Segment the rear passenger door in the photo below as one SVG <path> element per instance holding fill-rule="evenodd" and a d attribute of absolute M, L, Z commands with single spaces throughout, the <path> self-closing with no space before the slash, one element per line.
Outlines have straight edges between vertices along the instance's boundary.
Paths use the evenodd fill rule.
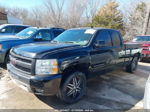
<path fill-rule="evenodd" d="M 110 68 L 115 64 L 114 59 L 114 57 L 112 47 L 112 41 L 109 30 L 100 30 L 97 34 L 94 43 L 97 43 L 99 41 L 105 41 L 105 46 L 97 48 L 93 48 L 93 49 L 90 54 L 91 56 L 91 61 L 92 67 L 94 72 L 100 71 L 105 69 Z"/>
<path fill-rule="evenodd" d="M 110 35 L 111 33 L 113 47 L 112 47 L 115 58 L 116 65 L 120 66 L 120 64 L 121 66 L 124 61 L 123 52 L 124 54 L 123 46 L 123 42 L 122 44 L 123 40 L 122 42 L 121 38 L 122 40 L 121 35 L 118 31 L 110 30 Z"/>

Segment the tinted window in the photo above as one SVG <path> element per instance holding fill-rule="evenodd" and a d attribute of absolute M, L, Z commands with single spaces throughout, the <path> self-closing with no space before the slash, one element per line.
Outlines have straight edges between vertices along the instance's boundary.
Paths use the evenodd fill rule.
<path fill-rule="evenodd" d="M 22 26 L 16 26 L 15 31 L 15 33 L 18 33 L 28 27 Z"/>
<path fill-rule="evenodd" d="M 113 46 L 120 46 L 121 44 L 120 34 L 116 31 L 111 31 L 111 35 L 113 43 Z"/>
<path fill-rule="evenodd" d="M 16 36 L 17 36 L 23 39 L 28 38 L 32 36 L 38 31 L 37 28 L 34 28 L 30 27 L 32 28 L 27 28 L 16 34 Z"/>
<path fill-rule="evenodd" d="M 99 31 L 96 38 L 96 41 L 105 41 L 106 45 L 108 46 L 112 46 L 111 38 L 109 32 L 106 30 L 101 30 L 103 31 Z"/>
<path fill-rule="evenodd" d="M 52 38 L 51 34 L 49 30 L 43 30 L 39 31 L 40 32 L 36 35 L 36 39 L 37 38 L 44 40 L 52 40 Z"/>
<path fill-rule="evenodd" d="M 2 29 L 1 30 L 2 33 L 14 33 L 15 26 L 7 26 Z"/>
<path fill-rule="evenodd" d="M 54 33 L 54 37 L 56 37 L 62 33 L 64 31 L 60 30 L 54 30 L 53 33 Z"/>

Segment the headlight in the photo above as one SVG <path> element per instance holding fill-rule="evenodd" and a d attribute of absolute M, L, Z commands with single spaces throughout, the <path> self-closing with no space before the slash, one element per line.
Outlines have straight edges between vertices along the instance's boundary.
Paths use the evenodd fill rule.
<path fill-rule="evenodd" d="M 149 50 L 150 52 L 150 48 L 149 46 Z"/>
<path fill-rule="evenodd" d="M 57 74 L 58 72 L 58 61 L 55 59 L 50 59 L 48 60 L 37 60 L 36 63 L 36 68 L 35 69 L 36 75 L 42 75 Z"/>
<path fill-rule="evenodd" d="M 2 50 L 2 46 L 3 47 L 1 43 L 0 45 L 0 50 Z"/>

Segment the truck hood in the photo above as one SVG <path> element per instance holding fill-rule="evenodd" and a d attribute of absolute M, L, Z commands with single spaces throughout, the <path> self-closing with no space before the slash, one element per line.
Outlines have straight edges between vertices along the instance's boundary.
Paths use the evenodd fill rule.
<path fill-rule="evenodd" d="M 16 36 L 0 36 L 0 42 L 3 41 L 9 41 L 18 40 L 20 39 Z"/>
<path fill-rule="evenodd" d="M 26 57 L 32 58 L 36 58 L 38 56 L 36 55 L 44 54 L 48 52 L 48 53 L 52 53 L 56 52 L 55 53 L 60 51 L 63 50 L 67 50 L 72 49 L 78 47 L 80 47 L 80 45 L 68 44 L 55 44 L 48 42 L 44 43 L 42 43 L 30 44 L 22 45 L 14 48 L 13 51 L 15 54 L 20 55 Z"/>

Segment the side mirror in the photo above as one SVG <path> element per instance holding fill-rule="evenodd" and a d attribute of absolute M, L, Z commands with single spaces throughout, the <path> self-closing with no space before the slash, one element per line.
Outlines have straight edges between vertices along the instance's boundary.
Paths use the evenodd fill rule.
<path fill-rule="evenodd" d="M 105 47 L 105 41 L 96 41 L 94 45 L 94 49 L 95 48 Z"/>

